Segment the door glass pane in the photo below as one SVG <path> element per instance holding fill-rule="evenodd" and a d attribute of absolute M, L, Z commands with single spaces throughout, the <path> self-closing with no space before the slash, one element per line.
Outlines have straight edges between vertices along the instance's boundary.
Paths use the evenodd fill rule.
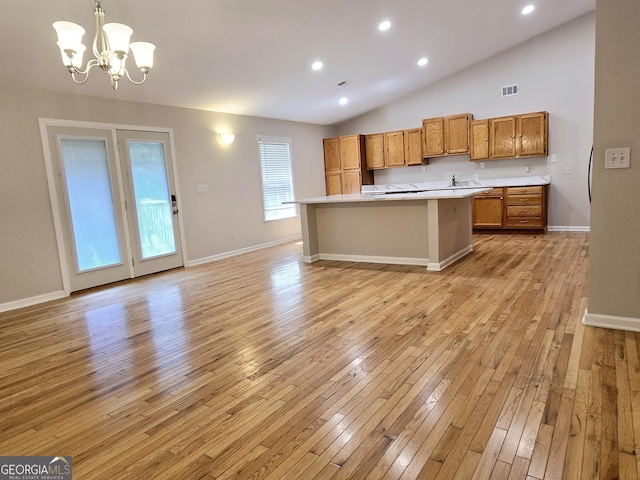
<path fill-rule="evenodd" d="M 60 139 L 61 149 L 68 197 L 78 270 L 80 272 L 122 263 L 121 258 L 110 179 L 106 144 L 104 140 Z"/>
<path fill-rule="evenodd" d="M 168 185 L 163 143 L 154 142 L 129 142 L 128 144 L 138 223 L 138 230 L 142 259 L 174 253 L 176 252 L 173 226 L 172 209 Z"/>

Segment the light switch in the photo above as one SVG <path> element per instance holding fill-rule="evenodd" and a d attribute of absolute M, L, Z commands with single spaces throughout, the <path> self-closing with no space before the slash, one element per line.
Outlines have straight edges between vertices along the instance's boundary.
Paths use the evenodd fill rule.
<path fill-rule="evenodd" d="M 200 193 L 208 192 L 208 184 L 197 184 L 197 192 Z"/>
<path fill-rule="evenodd" d="M 630 148 L 614 148 L 610 149 L 606 149 L 605 154 L 605 169 L 630 168 Z"/>

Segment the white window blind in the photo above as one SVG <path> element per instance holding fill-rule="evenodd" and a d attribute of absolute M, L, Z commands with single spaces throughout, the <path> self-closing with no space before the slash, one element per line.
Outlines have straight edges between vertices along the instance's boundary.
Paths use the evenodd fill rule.
<path fill-rule="evenodd" d="M 258 137 L 262 179 L 264 214 L 265 221 L 292 217 L 296 215 L 296 205 L 282 203 L 294 200 L 293 180 L 290 151 L 290 138 L 265 137 Z"/>

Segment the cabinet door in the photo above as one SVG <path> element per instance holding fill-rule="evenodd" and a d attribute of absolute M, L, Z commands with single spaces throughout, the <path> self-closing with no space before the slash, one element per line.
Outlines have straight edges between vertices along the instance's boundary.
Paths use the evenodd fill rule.
<path fill-rule="evenodd" d="M 470 122 L 470 157 L 471 161 L 485 160 L 489 158 L 489 120 L 478 120 Z"/>
<path fill-rule="evenodd" d="M 515 126 L 516 122 L 515 117 L 504 117 L 490 120 L 490 154 L 491 158 L 514 158 L 516 155 L 516 130 Z"/>
<path fill-rule="evenodd" d="M 365 141 L 366 161 L 368 169 L 375 169 L 384 168 L 385 164 L 384 159 L 384 137 L 382 133 L 377 134 L 370 134 L 365 136 Z"/>
<path fill-rule="evenodd" d="M 389 167 L 405 166 L 404 133 L 403 131 L 398 131 L 396 132 L 388 132 L 384 134 L 385 150 L 385 165 Z"/>
<path fill-rule="evenodd" d="M 518 133 L 519 147 L 518 156 L 545 156 L 547 153 L 547 117 L 546 112 L 539 112 L 530 114 L 520 115 L 518 118 Z"/>
<path fill-rule="evenodd" d="M 444 120 L 441 116 L 440 118 L 436 118 L 423 120 L 424 153 L 425 157 L 437 156 L 445 154 L 444 137 Z"/>
<path fill-rule="evenodd" d="M 405 130 L 405 160 L 407 165 L 421 165 L 423 161 L 423 154 L 422 129 L 416 127 L 416 129 Z"/>
<path fill-rule="evenodd" d="M 361 184 L 360 171 L 358 170 L 356 171 L 353 170 L 349 171 L 344 171 L 342 176 L 343 194 L 350 194 L 354 193 L 357 194 L 361 193 Z"/>
<path fill-rule="evenodd" d="M 445 150 L 447 154 L 464 154 L 469 152 L 469 126 L 470 114 L 454 115 L 444 118 L 444 126 Z"/>
<path fill-rule="evenodd" d="M 335 172 L 333 173 L 325 173 L 326 191 L 326 195 L 336 195 L 342 193 L 342 172 Z"/>
<path fill-rule="evenodd" d="M 343 170 L 359 170 L 361 166 L 360 136 L 361 135 L 351 135 L 349 136 L 341 137 L 340 140 L 341 145 L 340 150 Z"/>
<path fill-rule="evenodd" d="M 325 172 L 329 173 L 332 172 L 341 172 L 340 149 L 340 138 L 327 138 L 323 140 L 324 156 L 325 168 Z"/>
<path fill-rule="evenodd" d="M 504 224 L 503 221 L 503 196 L 500 189 L 494 188 L 489 194 L 474 196 L 472 206 L 473 228 L 502 228 Z"/>

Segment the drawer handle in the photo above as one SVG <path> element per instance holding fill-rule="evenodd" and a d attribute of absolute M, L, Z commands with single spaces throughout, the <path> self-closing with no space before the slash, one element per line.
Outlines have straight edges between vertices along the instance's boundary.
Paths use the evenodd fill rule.
<path fill-rule="evenodd" d="M 527 220 L 521 220 L 520 223 L 523 224 L 527 224 L 530 222 Z"/>
<path fill-rule="evenodd" d="M 527 213 L 530 211 L 528 209 L 524 209 L 520 211 L 523 213 Z"/>

